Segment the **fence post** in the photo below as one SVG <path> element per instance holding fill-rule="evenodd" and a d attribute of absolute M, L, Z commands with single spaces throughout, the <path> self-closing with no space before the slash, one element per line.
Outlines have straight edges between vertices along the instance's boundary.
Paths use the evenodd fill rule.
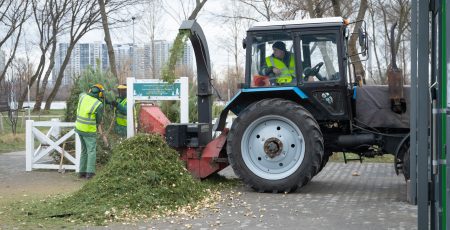
<path fill-rule="evenodd" d="M 33 129 L 32 131 L 33 125 L 33 120 L 27 120 L 26 123 L 26 171 L 31 171 L 32 169 L 32 162 L 34 151 L 34 142 Z"/>
<path fill-rule="evenodd" d="M 135 122 L 134 111 L 134 85 L 135 79 L 128 76 L 127 81 L 127 138 L 129 138 L 133 137 L 135 133 L 134 126 Z"/>
<path fill-rule="evenodd" d="M 3 123 L 3 116 L 1 112 L 0 113 L 0 133 L 3 133 L 4 128 Z"/>
<path fill-rule="evenodd" d="M 50 136 L 51 136 L 57 139 L 59 138 L 61 133 L 61 129 L 60 126 L 52 124 Z M 52 123 L 56 123 L 60 121 L 59 118 L 52 118 L 51 121 Z"/>
<path fill-rule="evenodd" d="M 75 166 L 75 172 L 79 172 L 80 159 L 81 155 L 81 148 L 82 150 L 80 138 L 78 134 L 78 133 L 75 132 L 75 159 L 76 157 Z"/>

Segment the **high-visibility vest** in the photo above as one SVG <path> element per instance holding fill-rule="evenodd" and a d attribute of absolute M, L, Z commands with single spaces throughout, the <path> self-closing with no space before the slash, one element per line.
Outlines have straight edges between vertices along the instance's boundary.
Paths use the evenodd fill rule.
<path fill-rule="evenodd" d="M 116 108 L 116 121 L 117 125 L 123 126 L 127 126 L 127 115 L 125 114 L 120 113 Z M 122 100 L 119 104 L 125 107 L 126 107 L 127 100 L 126 98 Z"/>
<path fill-rule="evenodd" d="M 93 133 L 97 131 L 96 120 L 96 112 L 101 103 L 98 99 L 87 94 L 82 94 L 80 97 L 78 104 L 77 112 L 77 116 L 75 124 L 76 129 L 83 132 L 88 132 Z"/>
<path fill-rule="evenodd" d="M 281 74 L 277 77 L 276 82 L 276 83 L 280 84 L 285 83 L 291 83 L 294 75 L 295 75 L 295 61 L 293 57 L 293 55 L 290 55 L 289 65 L 289 69 L 284 62 L 279 59 L 272 56 L 266 57 L 266 63 L 268 67 L 274 67 L 281 70 Z"/>

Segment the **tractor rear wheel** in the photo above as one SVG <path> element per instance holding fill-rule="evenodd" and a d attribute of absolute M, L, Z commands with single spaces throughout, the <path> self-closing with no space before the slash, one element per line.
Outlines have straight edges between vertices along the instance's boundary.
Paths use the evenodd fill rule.
<path fill-rule="evenodd" d="M 402 169 L 404 175 L 405 181 L 408 181 L 410 178 L 410 149 L 409 145 L 408 145 L 407 149 L 403 156 L 403 160 Z"/>
<path fill-rule="evenodd" d="M 308 183 L 319 171 L 324 149 L 322 134 L 317 122 L 305 108 L 291 101 L 280 99 L 265 99 L 252 104 L 243 111 L 233 123 L 227 139 L 227 150 L 230 163 L 235 173 L 248 185 L 259 192 L 290 192 Z"/>
<path fill-rule="evenodd" d="M 321 165 L 320 165 L 318 173 L 322 171 L 322 170 L 325 166 L 329 160 L 329 157 L 334 153 L 330 151 L 325 151 L 323 155 L 322 162 L 321 160 Z"/>

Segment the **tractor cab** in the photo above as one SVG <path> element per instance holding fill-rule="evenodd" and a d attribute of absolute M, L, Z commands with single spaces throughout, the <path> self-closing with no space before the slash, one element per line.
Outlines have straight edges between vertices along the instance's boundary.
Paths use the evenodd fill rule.
<path fill-rule="evenodd" d="M 339 54 L 337 41 L 339 36 L 338 31 L 323 32 L 314 34 L 304 34 L 306 35 L 297 34 L 298 39 L 295 38 L 294 32 L 288 32 L 284 31 L 280 32 L 272 31 L 274 32 L 254 33 L 248 33 L 252 40 L 251 48 L 250 63 L 250 83 L 251 87 L 279 87 L 295 85 L 308 84 L 321 81 L 326 82 L 334 81 L 336 82 L 340 80 L 339 67 Z M 278 60 L 284 61 L 284 67 L 288 68 L 287 74 L 292 74 L 292 78 L 287 81 L 277 81 L 281 74 L 274 73 L 273 68 L 276 68 L 276 63 L 271 63 Z M 274 47 L 279 44 L 284 44 L 280 47 L 285 47 L 284 51 Z M 281 56 L 276 53 L 281 51 Z"/>
<path fill-rule="evenodd" d="M 347 23 L 340 17 L 278 22 L 262 22 L 256 24 L 248 30 L 244 45 L 246 49 L 246 71 L 244 91 L 248 90 L 271 91 L 279 97 L 296 101 L 307 107 L 318 121 L 323 120 L 348 120 L 352 118 L 347 109 L 350 103 L 348 95 L 349 87 L 347 75 L 347 42 L 348 34 Z M 301 92 L 303 96 L 297 97 L 288 92 L 289 87 L 293 91 Z M 274 96 L 260 93 L 256 100 Z"/>

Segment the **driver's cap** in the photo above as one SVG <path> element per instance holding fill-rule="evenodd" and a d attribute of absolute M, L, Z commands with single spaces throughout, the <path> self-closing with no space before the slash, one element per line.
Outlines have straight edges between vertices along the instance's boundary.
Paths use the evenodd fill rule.
<path fill-rule="evenodd" d="M 272 45 L 272 48 L 274 48 L 278 49 L 282 51 L 286 51 L 286 44 L 284 42 L 278 41 L 276 42 Z"/>

